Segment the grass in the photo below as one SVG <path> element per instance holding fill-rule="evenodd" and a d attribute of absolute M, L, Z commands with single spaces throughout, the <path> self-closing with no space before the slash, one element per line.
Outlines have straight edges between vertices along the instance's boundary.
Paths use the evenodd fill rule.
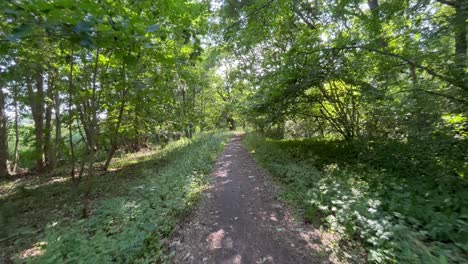
<path fill-rule="evenodd" d="M 197 202 L 200 194 L 206 183 L 206 177 L 228 136 L 228 134 L 199 134 L 192 140 L 184 139 L 171 143 L 162 150 L 125 156 L 113 162 L 112 172 L 86 179 L 92 186 L 92 215 L 85 219 L 80 219 L 82 190 L 74 191 L 68 177 L 60 176 L 49 177 L 39 176 L 0 182 L 1 198 L 1 257 L 0 262 L 8 263 L 8 259 L 14 255 L 16 262 L 47 263 L 61 263 L 66 262 L 81 263 L 148 263 L 157 260 L 163 261 L 167 257 L 161 242 L 163 238 L 169 235 L 176 224 Z"/>
<path fill-rule="evenodd" d="M 302 214 L 306 222 L 321 223 L 334 232 L 359 247 L 365 247 L 370 262 L 383 263 L 466 263 L 468 259 L 468 185 L 465 177 L 467 168 L 466 155 L 468 149 L 466 141 L 441 137 L 433 140 L 405 142 L 389 141 L 385 142 L 343 141 L 338 140 L 324 141 L 311 139 L 301 140 L 274 140 L 266 139 L 256 134 L 248 134 L 243 143 L 254 153 L 257 160 L 268 169 L 284 189 L 281 197 L 295 206 Z"/>

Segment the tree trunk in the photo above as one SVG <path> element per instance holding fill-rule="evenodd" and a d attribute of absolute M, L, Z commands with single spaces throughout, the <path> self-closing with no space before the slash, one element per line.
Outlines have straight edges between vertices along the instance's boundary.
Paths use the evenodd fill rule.
<path fill-rule="evenodd" d="M 34 123 L 35 145 L 36 171 L 41 172 L 44 170 L 44 160 L 43 141 L 44 123 L 43 125 L 44 117 L 44 95 L 43 84 L 44 80 L 43 77 L 42 72 L 37 72 L 35 82 L 36 80 L 36 92 L 33 91 L 32 84 L 29 82 L 27 86 L 28 88 L 28 95 L 30 102 L 31 109 Z"/>
<path fill-rule="evenodd" d="M 15 115 L 14 120 L 15 138 L 15 142 L 13 156 L 13 161 L 11 167 L 11 172 L 15 175 L 16 171 L 18 165 L 19 159 L 19 150 L 18 152 L 19 147 L 19 143 L 20 139 L 19 134 L 19 119 L 18 98 L 18 88 L 19 87 L 15 86 L 14 94 L 13 98 Z"/>
<path fill-rule="evenodd" d="M 51 136 L 52 128 L 52 107 L 53 107 L 51 102 L 48 102 L 46 106 L 45 113 L 45 123 L 43 143 L 43 149 L 45 156 L 45 160 L 46 168 L 49 170 L 53 168 L 52 164 L 54 157 L 53 159 L 54 154 L 53 153 Z M 47 93 L 47 97 L 52 100 L 52 83 L 49 83 L 49 85 Z"/>
<path fill-rule="evenodd" d="M 54 168 L 57 166 L 57 162 L 61 159 L 62 159 L 62 137 L 61 124 L 62 126 L 61 119 L 61 106 L 60 108 L 61 100 L 58 92 L 56 91 L 54 94 L 54 104 L 55 116 L 54 120 L 55 124 L 55 131 L 54 152 L 54 157 L 52 157 L 51 163 L 51 167 Z"/>
<path fill-rule="evenodd" d="M 377 38 L 376 43 L 380 48 L 384 48 L 388 46 L 388 44 L 386 40 L 382 37 L 382 31 L 383 33 L 382 26 L 382 22 L 380 16 L 380 8 L 379 1 L 377 0 L 368 0 L 368 4 L 372 19 L 377 23 L 377 29 L 376 27 L 377 33 Z"/>
<path fill-rule="evenodd" d="M 109 150 L 107 158 L 104 166 L 104 170 L 107 171 L 111 161 L 118 147 L 117 138 L 118 131 L 119 131 L 122 120 L 125 104 L 126 90 L 124 90 L 122 98 L 121 106 L 119 110 L 118 120 L 116 126 L 111 142 L 111 149 Z"/>
<path fill-rule="evenodd" d="M 370 10 L 373 11 L 377 8 L 379 7 L 379 5 L 378 0 L 368 0 L 368 5 Z"/>
<path fill-rule="evenodd" d="M 7 122 L 7 118 L 5 108 L 6 103 L 5 101 L 5 97 L 6 97 L 2 90 L 1 85 L 0 88 L 0 178 L 3 178 L 9 176 L 8 163 L 8 137 Z"/>
<path fill-rule="evenodd" d="M 99 71 L 99 61 L 100 49 L 98 48 L 95 55 L 95 60 L 93 68 L 92 83 L 92 93 L 90 98 L 86 98 L 81 105 L 77 107 L 80 111 L 80 116 L 84 131 L 86 136 L 87 146 L 88 155 L 93 155 L 97 151 L 97 147 L 98 121 L 97 115 L 99 108 L 97 85 L 97 78 Z"/>
<path fill-rule="evenodd" d="M 442 4 L 452 6 L 455 10 L 455 15 L 452 23 L 454 27 L 455 53 L 455 68 L 454 72 L 455 82 L 458 86 L 462 87 L 465 91 L 468 90 L 468 82 L 467 75 L 465 71 L 467 64 L 466 60 L 467 58 L 467 26 L 466 21 L 468 14 L 468 5 L 466 0 L 458 0 L 448 1 L 436 0 Z"/>
<path fill-rule="evenodd" d="M 465 71 L 467 64 L 467 26 L 466 21 L 468 14 L 468 3 L 464 0 L 457 0 L 454 6 L 455 8 L 455 17 L 454 21 L 455 27 L 455 55 L 456 77 L 459 82 L 460 82 L 462 87 L 466 90 L 468 90 L 468 84 L 467 75 Z"/>
<path fill-rule="evenodd" d="M 70 172 L 73 184 L 77 187 L 79 182 L 78 182 L 75 177 L 75 157 L 73 139 L 73 122 L 74 120 L 72 110 L 73 102 L 72 98 L 73 90 L 73 63 L 74 57 L 73 48 L 71 49 L 70 60 L 70 66 L 69 64 L 70 70 L 69 76 L 68 99 L 68 128 L 69 140 L 71 169 Z"/>
<path fill-rule="evenodd" d="M 228 116 L 226 121 L 227 121 L 228 126 L 229 130 L 233 131 L 236 130 L 236 126 L 235 121 L 232 116 Z"/>
<path fill-rule="evenodd" d="M 122 69 L 122 75 L 124 79 L 122 96 L 121 97 L 121 103 L 118 116 L 117 123 L 113 132 L 113 135 L 111 139 L 111 149 L 109 150 L 107 158 L 104 167 L 104 171 L 107 171 L 111 161 L 118 147 L 118 135 L 122 120 L 125 107 L 127 94 L 128 90 L 126 80 L 126 71 L 125 64 L 123 64 Z"/>

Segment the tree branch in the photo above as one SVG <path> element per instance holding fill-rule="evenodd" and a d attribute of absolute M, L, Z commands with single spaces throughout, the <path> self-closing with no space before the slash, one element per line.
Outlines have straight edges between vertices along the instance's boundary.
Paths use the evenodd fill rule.
<path fill-rule="evenodd" d="M 449 83 L 457 87 L 464 88 L 460 83 L 458 83 L 453 79 L 447 76 L 441 74 L 437 72 L 430 68 L 420 64 L 414 60 L 409 58 L 404 57 L 404 56 L 381 50 L 365 46 L 344 46 L 342 47 L 338 47 L 328 48 L 329 51 L 330 50 L 345 50 L 360 49 L 365 50 L 387 56 L 396 58 L 401 60 L 416 68 L 418 68 L 424 71 L 430 75 L 436 77 Z M 327 49 L 321 49 L 323 50 L 327 50 Z"/>
<path fill-rule="evenodd" d="M 316 26 L 309 21 L 300 10 L 297 9 L 299 8 L 294 8 L 294 13 L 300 17 L 309 28 L 309 29 L 313 30 L 316 29 Z"/>
<path fill-rule="evenodd" d="M 24 11 L 24 8 L 20 6 L 20 5 L 16 3 L 12 0 L 7 0 L 7 2 L 8 2 L 17 8 Z"/>
<path fill-rule="evenodd" d="M 226 32 L 225 34 L 231 30 L 234 27 L 251 16 L 256 14 L 262 10 L 263 9 L 267 7 L 276 0 L 270 0 L 258 8 L 254 10 L 248 14 L 244 17 L 242 17 L 236 21 L 226 28 Z"/>
<path fill-rule="evenodd" d="M 452 6 L 454 7 L 456 3 L 454 2 L 456 1 L 441 0 L 435 0 L 438 2 L 443 4 Z"/>

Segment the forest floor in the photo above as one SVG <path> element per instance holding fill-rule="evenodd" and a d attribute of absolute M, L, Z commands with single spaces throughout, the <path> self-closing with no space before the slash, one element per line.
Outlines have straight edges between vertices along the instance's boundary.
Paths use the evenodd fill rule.
<path fill-rule="evenodd" d="M 69 166 L 63 166 L 50 173 L 40 174 L 30 174 L 0 181 L 0 263 L 15 263 L 11 258 L 16 255 L 20 259 L 31 257 L 43 253 L 36 245 L 43 237 L 47 225 L 54 222 L 71 223 L 81 218 L 81 202 L 80 197 L 74 189 L 69 176 Z M 90 196 L 90 209 L 94 212 L 94 206 L 98 201 L 113 197 L 117 197 L 126 193 L 129 185 L 138 179 L 139 169 L 146 164 L 158 164 L 153 166 L 154 170 L 164 166 L 168 161 L 161 158 L 155 159 L 160 149 L 152 151 L 147 150 L 136 153 L 127 154 L 115 158 L 109 171 L 100 173 L 99 177 L 94 177 L 90 179 L 94 187 Z M 79 188 L 84 188 L 82 184 Z"/>
<path fill-rule="evenodd" d="M 277 195 L 278 191 L 270 181 L 270 177 L 266 172 L 259 168 L 253 158 L 242 145 L 241 135 L 237 135 L 227 143 L 223 152 L 218 158 L 215 168 L 212 174 L 211 184 L 207 191 L 202 195 L 200 206 L 176 231 L 170 242 L 169 248 L 174 256 L 173 261 L 177 263 L 332 263 L 334 258 L 330 244 L 334 242 L 334 237 L 312 226 L 296 220 L 291 210 L 278 201 Z"/>

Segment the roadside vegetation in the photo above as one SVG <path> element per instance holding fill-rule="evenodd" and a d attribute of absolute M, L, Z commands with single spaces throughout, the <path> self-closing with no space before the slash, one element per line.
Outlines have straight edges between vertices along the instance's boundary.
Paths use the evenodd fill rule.
<path fill-rule="evenodd" d="M 382 143 L 355 141 L 309 139 L 299 140 L 277 140 L 267 139 L 252 132 L 244 138 L 244 143 L 260 163 L 271 172 L 274 178 L 283 188 L 282 198 L 297 208 L 301 219 L 306 222 L 329 229 L 339 236 L 344 242 L 351 242 L 356 249 L 365 246 L 370 262 L 423 263 L 465 263 L 468 243 L 468 184 L 464 178 L 460 177 L 460 172 L 466 170 L 465 155 L 462 150 L 467 148 L 466 143 L 452 139 L 442 144 L 441 138 L 431 141 L 405 143 L 394 141 Z M 353 259 L 352 255 L 346 256 L 337 248 L 342 257 Z"/>
<path fill-rule="evenodd" d="M 171 143 L 163 149 L 142 154 L 125 156 L 116 162 L 115 171 L 84 180 L 83 186 L 93 184 L 91 212 L 87 219 L 81 219 L 81 196 L 69 191 L 71 183 L 66 176 L 49 178 L 47 182 L 33 177 L 22 180 L 18 183 L 0 182 L 5 194 L 2 198 L 2 253 L 3 261 L 7 262 L 7 257 L 15 254 L 16 262 L 41 263 L 55 263 L 69 261 L 76 263 L 98 262 L 103 263 L 117 262 L 122 263 L 151 263 L 155 261 L 163 261 L 169 254 L 163 250 L 163 241 L 172 231 L 175 226 L 197 203 L 201 192 L 208 182 L 207 176 L 210 172 L 216 158 L 230 134 L 226 133 L 197 134 L 193 140 L 183 139 Z"/>

